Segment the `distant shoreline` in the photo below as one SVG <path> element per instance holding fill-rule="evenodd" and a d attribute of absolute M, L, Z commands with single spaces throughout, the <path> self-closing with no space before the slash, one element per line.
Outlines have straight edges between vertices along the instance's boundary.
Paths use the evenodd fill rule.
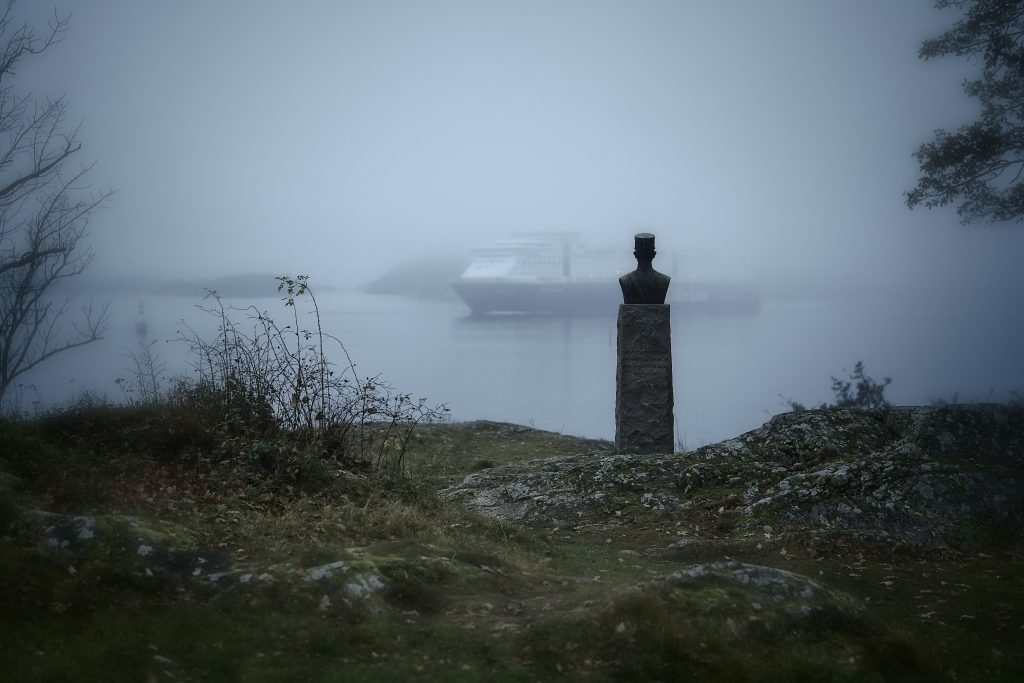
<path fill-rule="evenodd" d="M 177 278 L 168 280 L 147 276 L 107 276 L 84 274 L 65 283 L 59 292 L 78 294 L 149 296 L 203 296 L 209 291 L 214 291 L 220 296 L 231 298 L 265 298 L 278 296 L 278 282 L 272 273 L 248 273 L 221 277 L 189 279 Z M 333 291 L 335 287 L 318 285 L 316 291 Z"/>

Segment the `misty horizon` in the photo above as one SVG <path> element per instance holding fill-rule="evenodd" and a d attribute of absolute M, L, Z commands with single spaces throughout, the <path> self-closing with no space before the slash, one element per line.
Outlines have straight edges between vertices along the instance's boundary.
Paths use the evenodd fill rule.
<path fill-rule="evenodd" d="M 110 208 L 94 216 L 95 272 L 199 278 L 247 272 L 308 273 L 331 285 L 352 286 L 371 280 L 396 263 L 425 254 L 453 254 L 527 230 L 571 230 L 628 248 L 633 232 L 652 231 L 667 250 L 713 252 L 763 282 L 784 276 L 808 284 L 875 279 L 898 285 L 942 280 L 951 273 L 1019 283 L 1014 257 L 1024 241 L 1019 229 L 961 227 L 953 210 L 907 210 L 903 196 L 918 176 L 911 151 L 937 127 L 956 127 L 976 111 L 959 86 L 972 66 L 947 59 L 924 63 L 915 56 L 921 41 L 946 27 L 954 15 L 933 9 L 930 3 L 725 3 L 711 7 L 688 3 L 363 3 L 250 4 L 244 9 L 195 3 L 149 6 L 122 0 L 106 0 L 57 10 L 74 13 L 64 42 L 24 65 L 17 80 L 37 97 L 67 93 L 72 120 L 82 120 L 83 158 L 97 161 L 89 182 L 118 190 Z M 18 7 L 27 20 L 42 24 L 52 7 Z"/>
<path fill-rule="evenodd" d="M 955 128 L 978 113 L 961 84 L 978 65 L 955 59 L 919 60 L 919 45 L 954 22 L 955 12 L 936 10 L 928 0 L 901 3 L 619 2 L 305 2 L 284 6 L 270 3 L 149 5 L 122 0 L 102 0 L 56 10 L 73 14 L 64 41 L 20 64 L 14 83 L 37 98 L 67 94 L 70 122 L 81 121 L 82 161 L 96 161 L 88 182 L 117 192 L 108 206 L 92 215 L 89 241 L 97 257 L 83 279 L 68 282 L 88 299 L 90 282 L 137 279 L 199 283 L 231 276 L 308 274 L 316 290 L 359 288 L 412 261 L 471 259 L 471 250 L 526 231 L 574 231 L 587 241 L 620 247 L 629 263 L 634 232 L 656 233 L 660 267 L 686 278 L 690 256 L 709 256 L 721 276 L 752 280 L 765 302 L 814 300 L 845 309 L 772 310 L 763 323 L 711 321 L 693 323 L 702 344 L 722 344 L 702 328 L 763 336 L 739 341 L 737 355 L 780 334 L 778 365 L 803 374 L 794 388 L 746 359 L 749 377 L 731 379 L 760 393 L 740 421 L 747 425 L 779 405 L 778 393 L 799 394 L 862 358 L 878 375 L 892 375 L 899 400 L 923 401 L 962 390 L 974 397 L 1024 386 L 1024 370 L 1013 349 L 1024 343 L 1022 251 L 1024 232 L 1016 225 L 961 226 L 954 208 L 907 210 L 904 197 L 919 175 L 912 151 L 938 128 Z M 459 322 L 467 307 L 439 307 L 438 334 L 479 335 Z M 42 28 L 54 8 L 21 3 L 18 16 Z M 524 351 L 500 334 L 478 338 L 514 358 Z M 126 306 L 111 338 L 131 340 L 131 305 Z M 65 382 L 75 356 L 40 374 Z M 446 402 L 444 384 L 415 388 Z M 383 325 L 376 334 L 418 334 Z M 431 348 L 412 348 L 403 352 L 429 358 Z M 382 309 L 404 311 L 404 304 L 380 301 Z M 806 358 L 811 348 L 822 355 L 809 367 Z"/>

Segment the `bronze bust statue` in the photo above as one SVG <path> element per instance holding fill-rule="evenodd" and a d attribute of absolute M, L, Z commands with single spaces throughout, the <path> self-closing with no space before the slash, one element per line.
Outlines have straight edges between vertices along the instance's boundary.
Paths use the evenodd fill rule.
<path fill-rule="evenodd" d="M 635 244 L 634 255 L 637 260 L 637 269 L 619 278 L 625 304 L 664 304 L 670 281 L 670 277 L 656 271 L 652 268 L 652 262 L 656 254 L 655 247 L 655 236 L 650 233 L 640 233 L 635 235 Z"/>

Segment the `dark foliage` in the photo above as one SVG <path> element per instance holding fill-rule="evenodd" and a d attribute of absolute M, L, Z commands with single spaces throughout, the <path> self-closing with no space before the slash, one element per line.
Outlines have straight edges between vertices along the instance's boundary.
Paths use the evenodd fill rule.
<path fill-rule="evenodd" d="M 1024 218 L 1024 185 L 1021 181 L 1024 170 L 1024 0 L 936 0 L 936 8 L 955 8 L 963 12 L 962 18 L 943 34 L 922 44 L 918 55 L 925 60 L 951 55 L 979 61 L 982 67 L 979 78 L 965 80 L 964 89 L 968 96 L 977 99 L 982 107 L 979 119 L 950 132 L 942 129 L 935 131 L 933 140 L 918 147 L 914 154 L 920 165 L 921 176 L 917 184 L 905 197 L 910 209 L 920 205 L 931 208 L 958 202 L 957 211 L 963 222 L 1021 222 Z"/>
<path fill-rule="evenodd" d="M 885 388 L 892 382 L 891 378 L 886 377 L 879 382 L 866 375 L 863 361 L 856 361 L 853 373 L 843 370 L 847 375 L 846 379 L 831 377 L 831 387 L 834 397 L 834 401 L 830 403 L 826 402 L 817 407 L 821 409 L 848 408 L 871 409 L 890 405 L 889 401 L 884 397 Z M 804 404 L 788 398 L 782 399 L 795 411 L 808 410 Z"/>

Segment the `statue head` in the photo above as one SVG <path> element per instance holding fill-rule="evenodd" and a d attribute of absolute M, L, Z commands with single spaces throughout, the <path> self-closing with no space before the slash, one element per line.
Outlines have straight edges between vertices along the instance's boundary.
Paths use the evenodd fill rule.
<path fill-rule="evenodd" d="M 652 262 L 656 254 L 655 247 L 655 236 L 650 233 L 637 233 L 635 237 L 634 255 L 638 263 L 637 270 L 620 277 L 619 281 L 626 304 L 664 304 L 670 278 L 654 270 L 652 266 Z"/>

